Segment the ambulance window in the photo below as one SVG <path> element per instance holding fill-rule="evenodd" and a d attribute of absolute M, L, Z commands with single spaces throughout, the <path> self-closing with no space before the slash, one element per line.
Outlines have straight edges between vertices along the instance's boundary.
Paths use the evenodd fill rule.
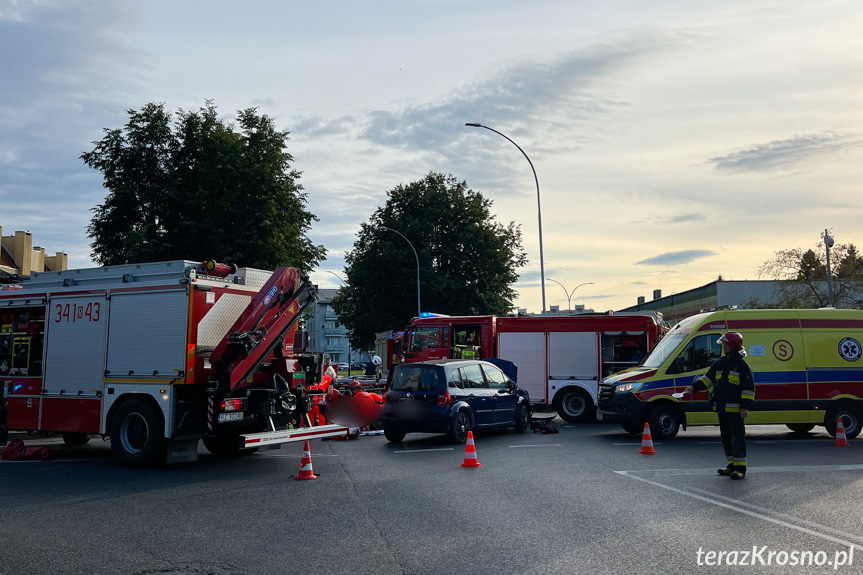
<path fill-rule="evenodd" d="M 673 361 L 667 373 L 671 374 L 695 371 L 709 367 L 713 362 L 721 357 L 721 347 L 715 343 L 720 334 L 710 334 L 699 336 L 690 341 L 684 349 Z"/>

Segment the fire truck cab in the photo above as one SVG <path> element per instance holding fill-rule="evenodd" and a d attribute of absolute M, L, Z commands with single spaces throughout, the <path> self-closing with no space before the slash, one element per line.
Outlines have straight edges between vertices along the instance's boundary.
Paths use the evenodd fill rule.
<path fill-rule="evenodd" d="M 276 448 L 286 442 L 345 434 L 346 428 L 334 425 L 312 427 L 308 416 L 316 399 L 305 387 L 315 382 L 320 367 L 293 354 L 294 331 L 304 309 L 316 300 L 314 288 L 293 268 L 280 268 L 274 272 L 179 260 L 35 274 L 17 290 L 0 292 L 0 382 L 8 407 L 6 427 L 11 430 L 61 433 L 67 445 L 85 443 L 90 435 L 110 436 L 113 453 L 121 463 L 135 468 L 196 459 L 199 439 L 215 455 L 234 455 L 260 448 Z"/>

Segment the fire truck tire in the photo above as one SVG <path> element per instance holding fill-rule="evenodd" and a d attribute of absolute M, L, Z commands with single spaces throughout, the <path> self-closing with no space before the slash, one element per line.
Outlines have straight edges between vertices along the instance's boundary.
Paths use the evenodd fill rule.
<path fill-rule="evenodd" d="M 128 467 L 141 468 L 158 466 L 165 461 L 166 440 L 163 435 L 164 423 L 161 411 L 149 401 L 139 398 L 132 398 L 122 403 L 113 416 L 111 428 L 111 445 L 113 454 L 119 462 Z"/>
<path fill-rule="evenodd" d="M 796 434 L 800 435 L 804 435 L 811 431 L 815 426 L 815 424 L 803 423 L 796 423 L 792 424 L 786 424 L 788 428 Z"/>
<path fill-rule="evenodd" d="M 561 391 L 556 398 L 555 404 L 555 408 L 561 418 L 570 423 L 582 423 L 594 421 L 595 416 L 595 406 L 591 397 L 584 389 L 576 387 L 571 387 Z"/>
<path fill-rule="evenodd" d="M 209 438 L 203 438 L 204 447 L 213 455 L 217 457 L 235 457 L 257 453 L 258 448 L 239 449 L 239 435 L 232 435 L 223 437 Z"/>
<path fill-rule="evenodd" d="M 669 440 L 674 438 L 678 433 L 682 419 L 682 414 L 679 409 L 669 403 L 660 403 L 651 410 L 648 417 L 648 421 L 651 433 L 651 438 L 655 440 Z"/>
<path fill-rule="evenodd" d="M 519 409 L 516 420 L 515 429 L 515 433 L 526 433 L 530 429 L 531 417 L 529 406 L 522 404 Z"/>
<path fill-rule="evenodd" d="M 837 425 L 837 418 L 842 417 L 846 438 L 851 439 L 857 437 L 861 431 L 861 411 L 853 404 L 844 402 L 839 405 L 832 407 L 826 414 L 824 424 L 829 434 L 835 438 Z"/>
<path fill-rule="evenodd" d="M 471 431 L 471 420 L 469 415 L 464 411 L 459 411 L 454 415 L 452 425 L 447 435 L 451 443 L 456 444 L 465 444 L 467 439 L 468 432 Z"/>
<path fill-rule="evenodd" d="M 643 424 L 636 424 L 628 423 L 626 424 L 621 424 L 621 427 L 628 433 L 632 435 L 641 434 L 643 431 Z"/>
<path fill-rule="evenodd" d="M 393 430 L 388 430 L 384 429 L 384 434 L 386 438 L 389 442 L 396 443 L 400 443 L 405 437 L 407 433 L 399 431 Z"/>
<path fill-rule="evenodd" d="M 63 432 L 62 437 L 65 446 L 71 447 L 84 445 L 88 443 L 90 438 L 86 434 L 82 433 L 70 432 Z"/>

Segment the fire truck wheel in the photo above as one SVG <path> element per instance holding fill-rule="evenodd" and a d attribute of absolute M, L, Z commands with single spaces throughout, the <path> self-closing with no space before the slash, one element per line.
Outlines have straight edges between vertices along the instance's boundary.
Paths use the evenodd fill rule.
<path fill-rule="evenodd" d="M 530 411 L 527 405 L 521 405 L 518 412 L 516 422 L 515 429 L 516 433 L 523 433 L 527 432 L 530 428 L 530 424 L 531 418 Z"/>
<path fill-rule="evenodd" d="M 652 439 L 667 440 L 673 439 L 677 434 L 679 430 L 681 421 L 681 412 L 673 405 L 666 403 L 661 403 L 652 409 L 648 417 L 651 434 Z"/>
<path fill-rule="evenodd" d="M 593 421 L 595 417 L 595 407 L 592 398 L 584 389 L 573 387 L 561 391 L 556 399 L 555 409 L 559 414 L 561 418 L 570 423 L 581 423 Z"/>
<path fill-rule="evenodd" d="M 861 418 L 859 409 L 854 405 L 850 403 L 843 403 L 828 410 L 824 423 L 825 427 L 831 436 L 836 437 L 837 418 L 841 417 L 843 422 L 846 438 L 851 439 L 857 437 L 861 431 Z"/>
<path fill-rule="evenodd" d="M 811 431 L 815 426 L 815 424 L 801 423 L 796 423 L 792 424 L 787 424 L 787 427 L 796 434 L 800 435 L 804 435 Z"/>
<path fill-rule="evenodd" d="M 463 411 L 459 411 L 454 415 L 452 425 L 448 435 L 450 442 L 457 444 L 462 444 L 466 443 L 468 433 L 471 429 L 471 421 L 469 415 Z"/>
<path fill-rule="evenodd" d="M 88 443 L 90 438 L 85 434 L 83 433 L 67 432 L 62 433 L 62 438 L 65 445 L 71 447 L 84 445 Z"/>
<path fill-rule="evenodd" d="M 148 401 L 138 398 L 133 398 L 122 403 L 114 414 L 111 427 L 111 445 L 114 456 L 125 466 L 138 468 L 147 467 L 152 467 L 164 462 L 166 442 L 163 436 L 164 422 L 161 411 Z"/>
<path fill-rule="evenodd" d="M 204 447 L 213 455 L 217 457 L 235 457 L 252 454 L 258 452 L 257 448 L 239 449 L 239 435 L 232 435 L 213 438 L 203 438 Z"/>
<path fill-rule="evenodd" d="M 393 430 L 388 430 L 384 429 L 384 434 L 387 440 L 394 443 L 399 443 L 403 440 L 407 433 Z"/>

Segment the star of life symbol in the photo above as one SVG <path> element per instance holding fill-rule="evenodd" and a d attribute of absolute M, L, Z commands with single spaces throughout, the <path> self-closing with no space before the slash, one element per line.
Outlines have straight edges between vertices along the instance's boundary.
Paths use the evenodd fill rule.
<path fill-rule="evenodd" d="M 838 350 L 843 359 L 850 362 L 858 360 L 863 352 L 863 348 L 861 348 L 861 344 L 855 339 L 850 337 L 845 337 L 839 343 Z"/>

